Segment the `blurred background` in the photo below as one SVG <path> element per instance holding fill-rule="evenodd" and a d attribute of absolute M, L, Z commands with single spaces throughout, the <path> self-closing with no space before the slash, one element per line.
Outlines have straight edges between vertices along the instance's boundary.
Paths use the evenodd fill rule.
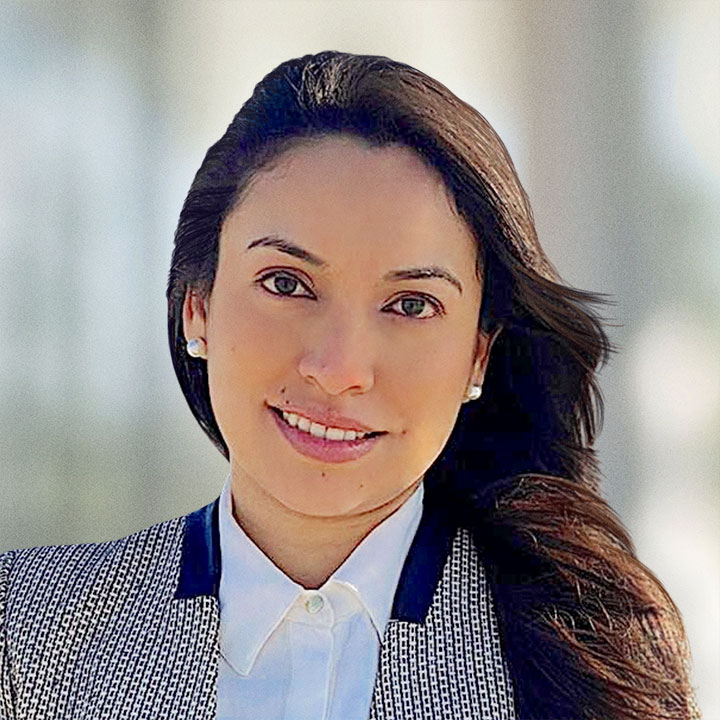
<path fill-rule="evenodd" d="M 598 448 L 605 479 L 603 493 L 633 535 L 639 557 L 663 582 L 682 612 L 690 640 L 697 697 L 706 719 L 720 718 L 720 71 L 720 2 L 573 0 L 245 1 L 145 2 L 4 0 L 0 5 L 0 299 L 0 550 L 34 545 L 106 540 L 191 511 L 218 496 L 229 467 L 195 423 L 175 379 L 167 343 L 165 290 L 175 224 L 187 189 L 208 147 L 218 139 L 260 78 L 283 60 L 326 49 L 384 55 L 410 64 L 438 79 L 487 117 L 507 145 L 530 197 L 541 241 L 568 285 L 609 294 L 616 304 L 607 310 L 610 336 L 620 349 L 601 376 L 607 415 Z"/>

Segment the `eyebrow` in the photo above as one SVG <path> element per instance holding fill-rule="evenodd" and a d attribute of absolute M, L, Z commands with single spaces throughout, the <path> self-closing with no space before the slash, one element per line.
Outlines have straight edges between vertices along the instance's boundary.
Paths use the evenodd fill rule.
<path fill-rule="evenodd" d="M 258 247 L 272 247 L 280 251 L 295 257 L 317 267 L 323 268 L 327 266 L 326 262 L 317 256 L 294 243 L 286 239 L 274 235 L 270 235 L 251 241 L 245 251 Z M 383 280 L 390 281 L 395 281 L 407 279 L 417 279 L 436 278 L 445 280 L 455 286 L 461 294 L 463 290 L 460 281 L 450 272 L 444 268 L 434 265 L 432 266 L 404 268 L 390 271 L 383 276 Z"/>

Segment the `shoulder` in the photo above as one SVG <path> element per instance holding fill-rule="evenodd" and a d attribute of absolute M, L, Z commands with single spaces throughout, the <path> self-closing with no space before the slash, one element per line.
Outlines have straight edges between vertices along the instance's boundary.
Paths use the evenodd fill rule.
<path fill-rule="evenodd" d="M 178 693 L 177 678 L 185 677 L 188 667 L 198 667 L 211 656 L 216 607 L 212 601 L 186 602 L 176 597 L 186 530 L 196 513 L 159 523 L 119 539 L 106 542 L 37 547 L 11 551 L 0 556 L 0 718 L 14 717 L 12 707 L 16 707 L 18 717 L 36 717 L 38 708 L 43 708 L 42 717 L 67 717 L 68 707 L 73 717 L 116 717 L 129 707 L 127 697 L 133 698 L 134 716 L 160 717 L 162 700 Z"/>
<path fill-rule="evenodd" d="M 179 564 L 184 524 L 187 516 L 158 523 L 119 539 L 104 542 L 34 547 L 10 551 L 0 555 L 0 609 L 4 622 L 19 626 L 31 621 L 34 616 L 74 610 L 80 606 L 90 607 L 103 603 L 107 605 L 120 602 L 131 590 L 164 578 L 167 583 L 171 582 Z"/>
<path fill-rule="evenodd" d="M 181 538 L 183 525 L 188 515 L 160 522 L 121 538 L 107 541 L 76 544 L 40 546 L 8 551 L 0 555 L 0 565 L 4 570 L 10 582 L 21 579 L 31 581 L 38 575 L 42 575 L 46 581 L 58 580 L 61 576 L 67 580 L 76 579 L 97 567 L 111 565 L 136 556 L 140 559 L 144 556 L 152 556 L 178 542 Z"/>

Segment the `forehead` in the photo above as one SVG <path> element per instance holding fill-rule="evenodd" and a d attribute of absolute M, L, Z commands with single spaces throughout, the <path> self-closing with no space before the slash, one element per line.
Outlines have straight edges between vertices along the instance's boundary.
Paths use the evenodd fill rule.
<path fill-rule="evenodd" d="M 411 148 L 399 145 L 372 147 L 359 138 L 341 135 L 309 140 L 287 151 L 268 168 L 258 172 L 223 226 L 223 236 L 249 240 L 273 233 L 284 236 L 325 257 L 331 265 L 335 256 L 340 262 L 343 255 L 374 257 L 380 262 L 435 261 L 455 262 L 457 272 L 469 263 L 474 269 L 476 242 L 466 223 L 456 212 L 451 194 L 437 171 L 432 168 Z"/>

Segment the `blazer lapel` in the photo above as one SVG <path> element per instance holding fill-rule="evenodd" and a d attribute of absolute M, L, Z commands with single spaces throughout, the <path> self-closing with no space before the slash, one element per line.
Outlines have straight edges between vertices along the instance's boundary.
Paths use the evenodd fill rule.
<path fill-rule="evenodd" d="M 502 652 L 492 597 L 476 547 L 468 530 L 458 527 L 448 510 L 441 507 L 428 492 L 425 497 L 422 518 L 402 571 L 396 593 L 392 614 L 383 639 L 370 714 L 371 720 L 411 720 L 443 718 L 458 720 L 512 720 L 516 717 L 511 679 Z"/>
<path fill-rule="evenodd" d="M 221 561 L 219 526 L 219 497 L 206 506 L 186 516 L 183 539 L 179 578 L 175 598 L 180 599 L 202 596 L 210 596 L 217 599 L 220 581 Z"/>
<path fill-rule="evenodd" d="M 212 720 L 216 717 L 219 652 L 219 616 L 218 593 L 221 567 L 218 514 L 219 498 L 204 507 L 185 516 L 178 580 L 172 603 L 177 606 L 180 619 L 177 629 L 185 636 L 189 636 L 194 644 L 193 663 L 178 669 L 186 682 L 186 695 L 183 706 L 179 708 L 178 718 L 192 717 L 205 720 Z"/>

